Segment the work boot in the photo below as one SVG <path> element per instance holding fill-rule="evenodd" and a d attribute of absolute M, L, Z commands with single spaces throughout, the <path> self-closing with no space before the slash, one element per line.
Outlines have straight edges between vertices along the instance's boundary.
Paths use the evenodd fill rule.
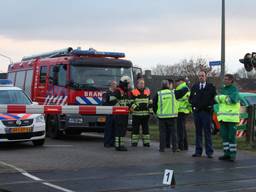
<path fill-rule="evenodd" d="M 132 143 L 132 147 L 137 147 L 138 143 Z"/>
<path fill-rule="evenodd" d="M 227 160 L 230 160 L 230 157 L 225 155 L 222 156 L 221 157 L 220 155 L 219 160 L 225 160 L 223 161 Z"/>
<path fill-rule="evenodd" d="M 237 157 L 231 157 L 230 156 L 229 161 L 234 162 L 235 162 L 236 158 Z"/>
<path fill-rule="evenodd" d="M 174 152 L 178 152 L 182 151 L 178 148 L 176 149 L 171 150 Z"/>
<path fill-rule="evenodd" d="M 150 147 L 150 144 L 148 143 L 143 144 L 144 147 Z"/>
<path fill-rule="evenodd" d="M 124 146 L 120 146 L 115 148 L 117 152 L 118 151 L 128 151 L 128 149 Z"/>

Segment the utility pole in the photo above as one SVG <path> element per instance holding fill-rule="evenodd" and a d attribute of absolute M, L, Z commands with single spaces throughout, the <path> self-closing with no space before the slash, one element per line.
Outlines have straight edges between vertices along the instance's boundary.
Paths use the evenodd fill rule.
<path fill-rule="evenodd" d="M 225 0 L 222 0 L 222 9 L 221 24 L 221 72 L 220 77 L 223 81 L 225 73 Z"/>

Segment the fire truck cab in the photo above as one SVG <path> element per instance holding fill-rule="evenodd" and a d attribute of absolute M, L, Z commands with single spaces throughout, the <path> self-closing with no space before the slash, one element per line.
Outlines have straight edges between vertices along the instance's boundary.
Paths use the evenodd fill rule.
<path fill-rule="evenodd" d="M 131 61 L 122 59 L 125 55 L 124 53 L 112 52 L 99 52 L 93 49 L 86 50 L 68 48 L 54 51 L 42 54 L 25 57 L 19 62 L 9 65 L 8 72 L 8 79 L 12 80 L 15 86 L 22 89 L 31 97 L 33 101 L 46 105 L 102 105 L 102 94 L 108 89 L 110 82 L 114 80 L 118 83 L 122 76 L 126 75 L 130 77 L 132 81 L 131 86 L 134 87 L 133 78 L 133 65 Z M 72 135 L 91 131 L 96 132 L 103 131 L 106 119 L 106 116 L 92 115 L 86 115 L 88 116 L 69 114 L 64 114 L 60 115 L 46 115 L 47 135 L 53 138 L 57 138 L 63 134 Z"/>

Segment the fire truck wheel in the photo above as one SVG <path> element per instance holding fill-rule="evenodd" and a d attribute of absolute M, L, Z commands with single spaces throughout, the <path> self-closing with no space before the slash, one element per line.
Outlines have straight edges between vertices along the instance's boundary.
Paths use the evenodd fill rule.
<path fill-rule="evenodd" d="M 45 141 L 45 139 L 41 139 L 39 140 L 34 140 L 32 141 L 34 146 L 43 146 Z"/>
<path fill-rule="evenodd" d="M 61 132 L 59 130 L 59 117 L 56 115 L 49 115 L 48 117 L 47 115 L 46 130 L 46 135 L 51 138 L 56 139 L 60 138 L 61 134 Z"/>

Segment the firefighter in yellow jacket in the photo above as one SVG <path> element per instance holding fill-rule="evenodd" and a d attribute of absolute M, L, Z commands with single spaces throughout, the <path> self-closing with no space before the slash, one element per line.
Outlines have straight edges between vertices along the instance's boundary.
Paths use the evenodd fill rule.
<path fill-rule="evenodd" d="M 237 148 L 236 137 L 236 125 L 240 120 L 240 101 L 238 92 L 237 88 L 233 85 L 234 79 L 233 75 L 229 74 L 226 74 L 224 78 L 224 87 L 220 89 L 220 94 L 215 97 L 215 99 L 218 104 L 218 106 L 216 110 L 217 114 L 218 121 L 220 122 L 220 131 L 223 142 L 223 146 L 224 154 L 223 156 L 219 157 L 219 160 L 235 161 L 236 157 Z"/>
<path fill-rule="evenodd" d="M 136 147 L 138 144 L 140 136 L 140 125 L 142 128 L 142 134 L 143 146 L 146 147 L 150 147 L 150 138 L 148 121 L 149 121 L 150 110 L 152 110 L 152 103 L 150 99 L 150 90 L 147 88 L 145 88 L 145 84 L 144 79 L 140 78 L 137 82 L 137 86 L 136 88 L 132 90 L 131 95 L 132 104 L 131 108 L 132 114 L 132 134 L 131 138 L 133 147 Z"/>

